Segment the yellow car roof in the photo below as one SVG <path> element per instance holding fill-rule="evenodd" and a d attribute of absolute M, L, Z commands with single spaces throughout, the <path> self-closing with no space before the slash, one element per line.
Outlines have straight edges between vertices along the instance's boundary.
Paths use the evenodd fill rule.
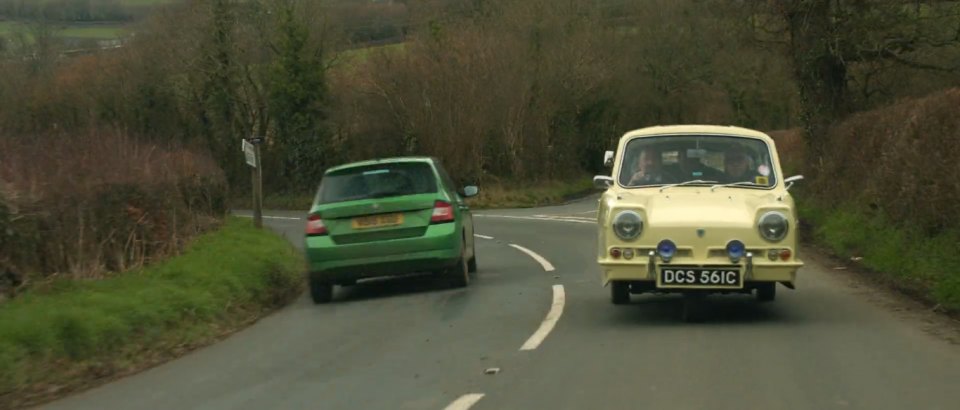
<path fill-rule="evenodd" d="M 636 129 L 626 133 L 622 136 L 629 138 L 643 136 L 647 136 L 669 134 L 714 134 L 734 136 L 747 136 L 762 139 L 768 142 L 773 142 L 772 138 L 766 134 L 756 130 L 741 127 L 731 126 L 707 125 L 668 125 L 664 126 L 660 125 Z"/>

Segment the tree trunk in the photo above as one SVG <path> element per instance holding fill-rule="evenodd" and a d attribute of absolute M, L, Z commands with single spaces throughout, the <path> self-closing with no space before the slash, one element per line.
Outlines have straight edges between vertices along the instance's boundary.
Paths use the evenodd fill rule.
<path fill-rule="evenodd" d="M 836 47 L 836 36 L 830 0 L 792 0 L 783 10 L 790 32 L 790 56 L 793 61 L 801 99 L 801 108 L 805 130 L 804 135 L 807 148 L 806 168 L 808 173 L 816 175 L 822 165 L 823 157 L 829 142 L 827 134 L 830 124 L 847 113 L 847 68 Z"/>

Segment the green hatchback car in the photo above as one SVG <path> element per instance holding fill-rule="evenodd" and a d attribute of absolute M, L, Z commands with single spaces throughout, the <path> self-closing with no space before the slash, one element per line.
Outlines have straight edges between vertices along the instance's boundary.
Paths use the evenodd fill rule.
<path fill-rule="evenodd" d="M 400 157 L 355 162 L 328 169 L 323 176 L 306 224 L 305 245 L 310 293 L 314 303 L 327 303 L 332 300 L 334 285 L 347 286 L 355 284 L 357 280 L 421 272 L 432 272 L 443 276 L 456 286 L 465 287 L 470 283 L 470 276 L 477 268 L 474 240 L 473 217 L 463 198 L 476 196 L 479 188 L 469 185 L 458 191 L 449 175 L 438 160 L 432 157 Z"/>

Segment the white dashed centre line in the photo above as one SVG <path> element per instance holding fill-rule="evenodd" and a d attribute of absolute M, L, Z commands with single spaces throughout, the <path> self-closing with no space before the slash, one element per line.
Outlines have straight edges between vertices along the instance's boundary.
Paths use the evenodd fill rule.
<path fill-rule="evenodd" d="M 481 393 L 470 393 L 462 396 L 447 406 L 444 410 L 465 410 L 470 408 L 485 396 Z"/>
<path fill-rule="evenodd" d="M 551 217 L 520 216 L 499 215 L 479 214 L 475 216 L 482 217 L 502 218 L 511 219 L 543 221 L 566 222 L 577 223 L 595 224 L 597 222 L 592 219 L 562 219 Z"/>
<path fill-rule="evenodd" d="M 535 260 L 540 263 L 544 270 L 549 272 L 555 270 L 554 266 L 548 261 L 544 258 L 538 254 L 528 249 L 518 245 L 514 244 L 508 244 L 512 247 L 521 251 L 525 253 Z"/>
<path fill-rule="evenodd" d="M 550 310 L 538 329 L 524 344 L 520 349 L 522 351 L 535 349 L 539 346 L 552 330 L 555 326 L 562 314 L 565 302 L 565 294 L 563 285 L 553 285 L 553 302 Z"/>
<path fill-rule="evenodd" d="M 494 239 L 494 237 L 483 235 L 478 234 L 474 234 L 474 236 L 478 238 L 490 240 Z"/>

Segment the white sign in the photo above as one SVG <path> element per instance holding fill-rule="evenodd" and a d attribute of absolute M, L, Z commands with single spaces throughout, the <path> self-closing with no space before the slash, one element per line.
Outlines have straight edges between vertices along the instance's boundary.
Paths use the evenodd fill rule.
<path fill-rule="evenodd" d="M 245 139 L 243 141 L 242 151 L 244 152 L 247 164 L 252 167 L 256 167 L 255 147 Z"/>

